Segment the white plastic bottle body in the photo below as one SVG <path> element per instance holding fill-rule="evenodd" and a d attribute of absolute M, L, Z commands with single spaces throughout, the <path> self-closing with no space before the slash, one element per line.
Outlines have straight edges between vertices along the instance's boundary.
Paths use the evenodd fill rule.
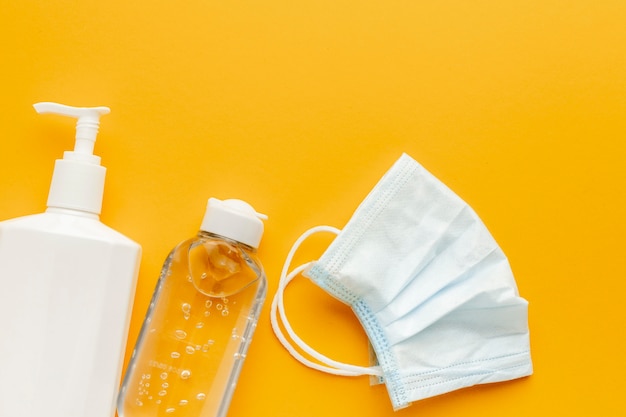
<path fill-rule="evenodd" d="M 51 211 L 0 223 L 0 358 L 2 365 L 0 373 L 0 416 L 27 417 L 114 417 L 115 401 L 120 379 L 141 253 L 139 245 L 101 223 L 95 215 L 69 215 Z"/>
<path fill-rule="evenodd" d="M 198 237 L 182 242 L 170 254 L 166 260 L 124 379 L 118 403 L 119 417 L 155 417 L 159 416 L 222 417 L 226 415 L 266 294 L 267 283 L 262 267 L 251 248 L 233 241 L 220 238 L 201 231 Z"/>

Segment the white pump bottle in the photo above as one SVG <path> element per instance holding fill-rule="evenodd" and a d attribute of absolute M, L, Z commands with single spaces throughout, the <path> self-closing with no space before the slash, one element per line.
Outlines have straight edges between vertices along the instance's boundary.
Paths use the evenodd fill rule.
<path fill-rule="evenodd" d="M 52 103 L 39 103 L 34 106 L 38 113 L 54 113 L 78 118 L 74 152 L 65 152 L 64 159 L 56 161 L 46 212 L 0 222 L 0 416 L 23 417 L 113 417 L 142 249 L 138 244 L 100 222 L 99 218 L 106 171 L 93 151 L 101 115 L 110 113 L 107 107 L 79 108 Z"/>

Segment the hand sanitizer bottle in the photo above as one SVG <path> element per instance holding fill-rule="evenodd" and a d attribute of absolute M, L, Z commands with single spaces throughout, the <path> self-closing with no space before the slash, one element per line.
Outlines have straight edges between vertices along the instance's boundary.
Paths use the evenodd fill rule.
<path fill-rule="evenodd" d="M 266 217 L 241 200 L 220 200 L 210 198 L 201 228 L 196 237 L 184 241 L 174 248 L 166 259 L 124 380 L 118 402 L 119 417 L 155 417 L 159 416 L 212 417 L 225 416 L 266 295 L 266 279 L 260 262 L 255 254 L 263 233 L 263 221 Z"/>
<path fill-rule="evenodd" d="M 65 152 L 64 158 L 56 161 L 46 212 L 0 222 L 0 416 L 25 417 L 113 417 L 141 253 L 140 245 L 101 223 L 99 219 L 104 184 L 105 170 L 93 152 L 100 116 L 109 112 L 107 107 L 79 108 L 52 103 L 37 103 L 34 108 L 40 113 L 54 113 L 77 118 L 75 147 L 73 152 Z"/>

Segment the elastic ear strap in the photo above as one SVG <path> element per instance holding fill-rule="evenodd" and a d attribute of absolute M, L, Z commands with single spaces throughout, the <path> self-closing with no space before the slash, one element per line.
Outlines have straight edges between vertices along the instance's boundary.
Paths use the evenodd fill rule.
<path fill-rule="evenodd" d="M 273 331 L 280 342 L 292 356 L 305 365 L 309 367 L 320 371 L 337 375 L 346 376 L 374 375 L 381 376 L 382 374 L 380 367 L 364 367 L 347 364 L 333 360 L 318 352 L 307 344 L 300 338 L 295 333 L 286 317 L 283 297 L 286 286 L 297 276 L 310 266 L 314 262 L 309 262 L 294 269 L 291 273 L 287 274 L 289 268 L 295 253 L 304 240 L 314 233 L 325 232 L 330 232 L 335 234 L 339 234 L 340 230 L 329 226 L 319 226 L 308 230 L 299 237 L 292 247 L 287 257 L 280 277 L 278 289 L 273 299 L 271 307 L 270 319 Z M 324 364 L 324 365 L 314 362 L 303 356 L 291 343 L 285 336 L 278 323 L 277 310 L 284 328 L 291 339 L 298 347 L 315 359 Z"/>

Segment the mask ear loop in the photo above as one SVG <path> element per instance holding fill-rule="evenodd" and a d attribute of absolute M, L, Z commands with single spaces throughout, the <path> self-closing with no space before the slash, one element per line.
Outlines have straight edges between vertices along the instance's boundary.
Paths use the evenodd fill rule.
<path fill-rule="evenodd" d="M 340 230 L 330 226 L 317 226 L 308 230 L 299 237 L 293 245 L 285 261 L 281 274 L 277 291 L 271 305 L 270 319 L 273 331 L 280 342 L 290 354 L 304 365 L 316 370 L 340 376 L 356 376 L 367 375 L 382 376 L 382 370 L 379 366 L 367 367 L 352 365 L 333 360 L 318 352 L 307 344 L 295 334 L 286 316 L 284 306 L 284 290 L 291 281 L 315 262 L 308 262 L 294 269 L 291 273 L 287 273 L 295 253 L 304 240 L 313 234 L 321 232 L 329 232 L 338 235 Z M 285 336 L 278 323 L 277 312 L 288 335 L 299 348 L 324 365 L 312 361 L 302 355 Z"/>

